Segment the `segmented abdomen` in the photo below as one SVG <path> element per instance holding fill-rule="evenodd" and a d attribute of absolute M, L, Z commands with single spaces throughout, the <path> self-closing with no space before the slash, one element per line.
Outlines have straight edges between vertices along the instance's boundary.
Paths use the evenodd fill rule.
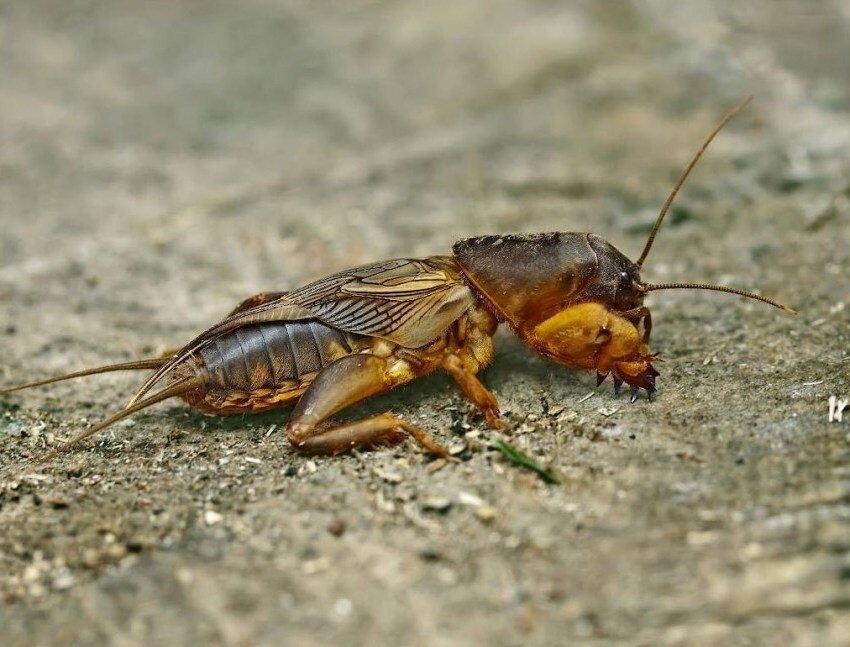
<path fill-rule="evenodd" d="M 344 355 L 350 354 L 357 337 L 314 321 L 301 321 L 265 323 L 242 327 L 210 342 L 200 349 L 199 353 L 206 369 L 209 391 L 235 391 L 250 392 L 294 382 L 300 382 Z"/>

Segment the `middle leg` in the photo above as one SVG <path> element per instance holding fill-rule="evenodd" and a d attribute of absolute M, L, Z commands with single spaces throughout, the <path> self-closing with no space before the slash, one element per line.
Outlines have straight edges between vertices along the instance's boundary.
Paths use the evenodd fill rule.
<path fill-rule="evenodd" d="M 480 381 L 472 372 L 465 367 L 461 359 L 456 354 L 448 354 L 443 361 L 443 368 L 455 381 L 466 396 L 481 412 L 485 416 L 488 426 L 493 429 L 500 428 L 501 424 L 499 420 L 500 413 L 498 403 L 495 397 Z"/>

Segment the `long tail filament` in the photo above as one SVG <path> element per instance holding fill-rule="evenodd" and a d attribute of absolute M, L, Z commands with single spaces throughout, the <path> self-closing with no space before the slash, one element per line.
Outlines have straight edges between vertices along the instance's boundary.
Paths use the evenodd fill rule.
<path fill-rule="evenodd" d="M 49 461 L 59 454 L 66 451 L 78 443 L 119 421 L 131 415 L 169 398 L 175 397 L 203 387 L 205 382 L 202 377 L 197 376 L 184 379 L 146 398 L 131 406 L 127 407 L 106 420 L 78 435 L 62 445 L 43 456 L 36 462 L 43 463 Z"/>
<path fill-rule="evenodd" d="M 128 370 L 141 370 L 158 369 L 169 361 L 169 358 L 154 358 L 105 366 L 75 372 L 43 380 L 20 385 L 10 388 L 0 390 L 0 396 L 30 388 L 47 385 L 58 382 L 86 376 L 110 372 Z"/>

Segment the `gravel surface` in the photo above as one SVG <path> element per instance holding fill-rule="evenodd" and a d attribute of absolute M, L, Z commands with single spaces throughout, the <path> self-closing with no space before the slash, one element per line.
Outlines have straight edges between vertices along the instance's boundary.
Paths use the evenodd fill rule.
<path fill-rule="evenodd" d="M 285 413 L 214 419 L 168 403 L 116 426 L 45 467 L 29 460 L 121 407 L 140 380 L 138 375 L 100 376 L 0 398 L 0 640 L 4 644 L 408 644 L 845 644 L 850 631 L 850 417 L 830 424 L 828 397 L 850 398 L 850 12 L 845 1 L 660 2 L 451 2 L 170 1 L 164 2 L 24 0 L 0 2 L 0 385 L 150 355 L 185 341 L 251 293 L 290 288 L 347 266 L 402 255 L 447 253 L 453 241 L 472 234 L 520 231 L 594 231 L 635 258 L 655 214 L 683 165 L 725 110 L 747 93 L 756 99 L 719 137 L 681 196 L 643 272 L 650 281 L 700 280 L 759 290 L 800 310 L 797 319 L 737 297 L 680 291 L 652 294 L 654 349 L 661 353 L 658 399 L 630 404 L 586 375 L 538 360 L 506 332 L 498 334 L 496 363 L 483 374 L 505 411 L 507 441 L 553 471 L 561 483 L 550 485 L 497 452 L 485 424 L 444 376 L 432 376 L 352 410 L 352 415 L 391 410 L 437 433 L 462 461 L 441 467 L 412 444 L 329 459 L 296 456 L 282 435 Z"/>

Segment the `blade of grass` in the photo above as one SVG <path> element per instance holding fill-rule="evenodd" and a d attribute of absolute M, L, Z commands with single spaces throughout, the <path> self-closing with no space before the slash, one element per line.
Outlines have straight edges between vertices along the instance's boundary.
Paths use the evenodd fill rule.
<path fill-rule="evenodd" d="M 499 451 L 509 459 L 514 464 L 534 472 L 545 482 L 549 484 L 558 484 L 559 480 L 553 472 L 543 467 L 533 459 L 524 453 L 512 446 L 502 439 L 497 437 L 490 438 L 490 445 Z"/>

